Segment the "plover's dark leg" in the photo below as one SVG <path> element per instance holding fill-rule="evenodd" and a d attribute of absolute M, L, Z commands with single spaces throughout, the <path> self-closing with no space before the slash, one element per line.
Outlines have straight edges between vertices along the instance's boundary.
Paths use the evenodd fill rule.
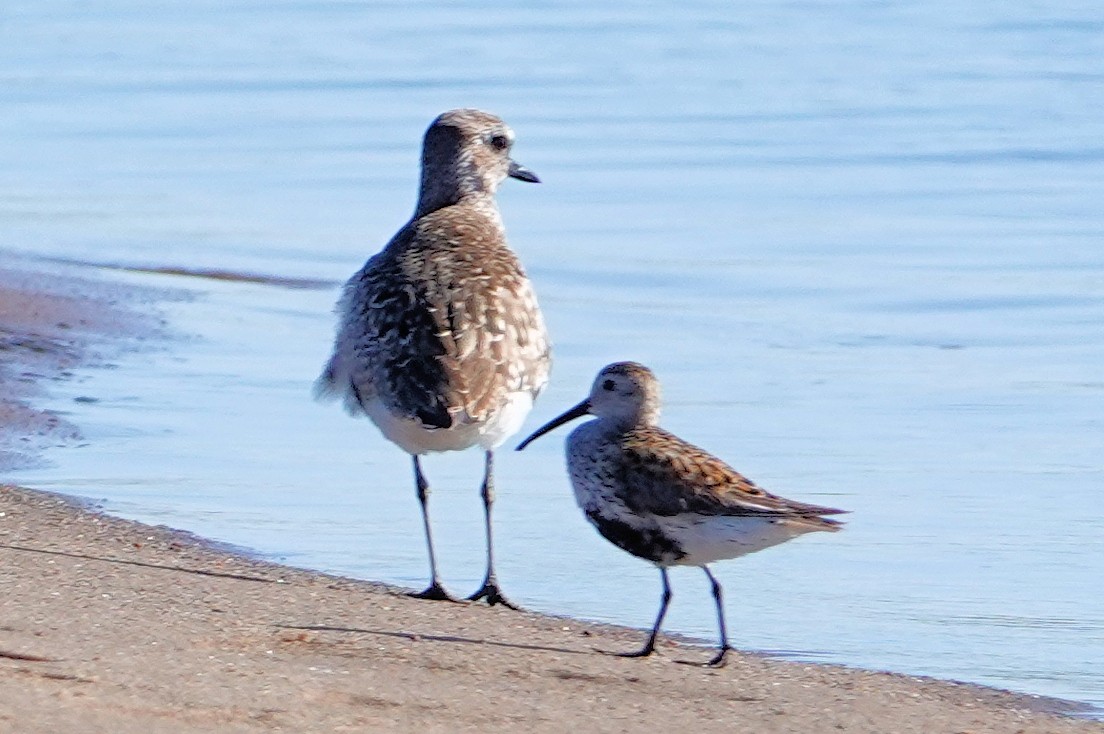
<path fill-rule="evenodd" d="M 655 645 L 661 626 L 666 614 L 672 595 L 669 583 L 667 568 L 660 567 L 663 586 L 663 591 L 661 599 L 661 605 L 650 635 L 643 648 L 638 651 L 626 653 L 612 653 L 621 657 L 644 657 L 653 653 L 655 649 Z"/>
<path fill-rule="evenodd" d="M 420 503 L 423 517 L 425 535 L 431 570 L 431 577 L 430 584 L 424 591 L 409 594 L 417 598 L 460 602 L 446 591 L 440 581 L 437 566 L 428 513 L 428 498 L 431 491 L 420 466 L 419 456 L 413 455 L 413 461 L 418 499 Z"/>
<path fill-rule="evenodd" d="M 719 649 L 717 654 L 706 665 L 710 667 L 722 667 L 725 663 L 727 652 L 733 648 L 729 647 L 723 604 L 723 597 L 721 585 L 713 575 L 707 566 L 701 566 L 712 584 L 712 592 L 715 600 L 717 612 L 720 637 Z"/>
<path fill-rule="evenodd" d="M 474 601 L 484 598 L 490 606 L 500 604 L 514 610 L 520 609 L 511 602 L 501 593 L 496 575 L 494 561 L 492 521 L 492 508 L 495 497 L 493 479 L 493 451 L 487 451 L 485 455 L 485 472 L 481 492 L 484 507 L 487 557 L 487 569 L 484 581 L 480 589 L 466 599 Z"/>

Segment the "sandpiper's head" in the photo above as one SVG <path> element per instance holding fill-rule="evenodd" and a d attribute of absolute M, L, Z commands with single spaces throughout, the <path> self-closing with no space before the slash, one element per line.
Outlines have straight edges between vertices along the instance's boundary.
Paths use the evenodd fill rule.
<path fill-rule="evenodd" d="M 636 362 L 619 362 L 608 365 L 600 371 L 593 384 L 588 400 L 591 414 L 621 424 L 633 425 L 641 423 L 652 425 L 658 421 L 660 410 L 660 390 L 658 380 L 650 369 Z"/>
<path fill-rule="evenodd" d="M 493 195 L 502 181 L 508 177 L 530 182 L 540 182 L 536 175 L 510 158 L 510 153 L 515 137 L 513 132 L 498 116 L 475 109 L 456 109 L 444 113 L 434 120 L 425 134 L 423 146 L 421 192 L 418 213 L 423 214 L 457 202 L 462 198 L 474 194 Z"/>
<path fill-rule="evenodd" d="M 589 397 L 535 431 L 518 446 L 516 450 L 521 450 L 535 439 L 568 422 L 584 415 L 591 414 L 617 428 L 628 428 L 638 425 L 654 425 L 658 422 L 660 411 L 660 390 L 658 380 L 650 369 L 636 362 L 618 362 L 606 366 L 601 370 L 593 383 Z"/>

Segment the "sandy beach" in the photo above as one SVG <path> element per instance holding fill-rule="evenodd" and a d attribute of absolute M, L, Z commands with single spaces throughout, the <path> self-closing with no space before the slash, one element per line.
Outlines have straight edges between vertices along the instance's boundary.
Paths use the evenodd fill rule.
<path fill-rule="evenodd" d="M 1104 732 L 1104 723 L 1075 718 L 1076 707 L 1057 701 L 959 683 L 738 654 L 720 671 L 674 663 L 679 660 L 705 661 L 711 651 L 686 641 L 664 640 L 661 654 L 648 659 L 623 659 L 595 652 L 637 648 L 642 632 L 478 605 L 456 605 L 409 599 L 401 589 L 270 564 L 170 528 L 148 526 L 111 517 L 78 500 L 5 485 L 0 490 L 0 732 L 222 732 L 451 731 L 615 732 L 660 731 L 1033 733 Z M 167 328 L 156 315 L 156 300 L 173 294 L 113 284 L 80 267 L 0 268 L 0 470 L 38 462 L 42 447 L 78 440 L 80 429 L 36 404 L 53 381 L 124 357 L 126 352 L 166 338 Z"/>

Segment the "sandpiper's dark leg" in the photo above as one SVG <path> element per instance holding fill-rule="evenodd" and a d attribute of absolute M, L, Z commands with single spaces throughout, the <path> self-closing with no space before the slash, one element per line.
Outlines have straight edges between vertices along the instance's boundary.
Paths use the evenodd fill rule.
<path fill-rule="evenodd" d="M 702 567 L 712 585 L 712 590 L 716 605 L 720 636 L 719 650 L 715 657 L 706 664 L 710 667 L 719 667 L 724 666 L 727 652 L 732 649 L 729 645 L 724 612 L 721 586 L 706 565 Z"/>
<path fill-rule="evenodd" d="M 639 651 L 627 653 L 617 653 L 622 657 L 642 657 L 650 655 L 654 652 L 656 640 L 669 605 L 672 595 L 669 584 L 667 569 L 661 567 L 660 570 L 662 578 L 663 588 L 660 608 L 651 633 L 644 647 Z"/>
<path fill-rule="evenodd" d="M 480 589 L 467 598 L 472 601 L 485 599 L 490 606 L 500 604 L 511 609 L 518 610 L 517 606 L 510 602 L 500 591 L 494 565 L 493 535 L 492 526 L 492 508 L 495 497 L 493 479 L 493 451 L 487 451 L 485 455 L 485 472 L 481 492 L 484 507 L 487 555 L 487 571 L 482 585 Z"/>
<path fill-rule="evenodd" d="M 413 461 L 418 499 L 421 505 L 427 549 L 430 563 L 431 575 L 430 585 L 424 590 L 410 595 L 418 598 L 458 602 L 459 600 L 451 596 L 444 588 L 439 579 L 428 513 L 428 498 L 431 491 L 420 466 L 419 456 L 413 455 Z"/>

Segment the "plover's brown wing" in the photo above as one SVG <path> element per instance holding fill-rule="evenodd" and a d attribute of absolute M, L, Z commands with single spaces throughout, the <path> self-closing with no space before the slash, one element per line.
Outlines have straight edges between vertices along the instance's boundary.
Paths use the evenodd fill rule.
<path fill-rule="evenodd" d="M 828 526 L 839 525 L 834 521 L 820 519 L 821 515 L 842 514 L 843 510 L 793 501 L 769 493 L 716 457 L 660 428 L 649 426 L 635 429 L 624 435 L 619 443 L 620 498 L 634 511 L 664 516 L 692 513 L 707 515 L 768 516 L 815 520 Z"/>
<path fill-rule="evenodd" d="M 450 407 L 456 402 L 441 360 L 445 353 L 435 316 L 424 302 L 421 286 L 406 276 L 393 248 L 410 239 L 413 230 L 406 228 L 398 233 L 386 250 L 372 258 L 348 283 L 338 308 L 341 313 L 342 325 L 334 355 L 318 383 L 318 392 L 343 394 L 349 407 L 354 408 L 372 399 L 380 399 L 395 416 L 417 419 L 429 427 L 448 428 L 452 423 Z"/>
<path fill-rule="evenodd" d="M 343 341 L 347 346 L 348 381 L 382 399 L 394 415 L 415 417 L 428 426 L 447 428 L 455 422 L 478 423 L 487 420 L 512 392 L 527 392 L 535 396 L 548 380 L 550 345 L 534 294 L 517 258 L 506 246 L 500 231 L 479 213 L 452 206 L 421 218 L 404 230 L 350 282 L 344 303 L 348 304 Z"/>
<path fill-rule="evenodd" d="M 434 318 L 435 334 L 443 348 L 438 360 L 450 389 L 450 406 L 463 421 L 481 422 L 503 405 L 510 393 L 526 392 L 535 397 L 547 382 L 550 365 L 550 343 L 533 291 L 517 257 L 507 246 L 501 230 L 491 225 L 482 213 L 459 206 L 444 209 L 418 220 L 416 243 L 400 256 L 407 276 L 424 287 L 423 298 Z"/>

